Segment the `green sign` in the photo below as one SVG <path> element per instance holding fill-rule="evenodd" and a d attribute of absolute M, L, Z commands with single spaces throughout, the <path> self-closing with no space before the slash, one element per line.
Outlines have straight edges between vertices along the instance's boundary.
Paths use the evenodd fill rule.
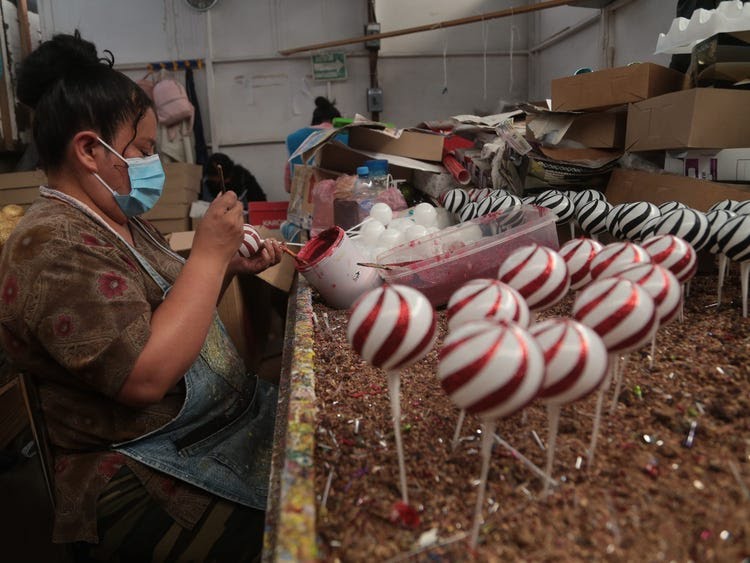
<path fill-rule="evenodd" d="M 346 54 L 342 52 L 325 53 L 312 55 L 313 79 L 323 81 L 342 80 L 347 80 Z"/>

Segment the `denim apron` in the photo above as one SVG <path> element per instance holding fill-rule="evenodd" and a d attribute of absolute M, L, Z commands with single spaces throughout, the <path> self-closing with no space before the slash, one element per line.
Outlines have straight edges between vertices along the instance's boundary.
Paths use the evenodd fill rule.
<path fill-rule="evenodd" d="M 228 500 L 265 511 L 269 480 L 277 396 L 275 387 L 264 380 L 246 376 L 243 363 L 218 316 L 215 312 L 214 318 L 198 357 L 185 375 L 185 399 L 178 415 L 164 426 L 136 439 L 111 445 L 114 449 L 148 466 Z M 171 287 L 137 250 L 110 228 L 127 247 L 139 263 L 166 295 Z M 42 188 L 42 195 L 63 200 L 109 228 L 96 214 L 81 203 L 60 192 Z M 183 262 L 182 258 L 160 244 L 136 218 L 129 223 L 141 231 L 161 250 Z"/>

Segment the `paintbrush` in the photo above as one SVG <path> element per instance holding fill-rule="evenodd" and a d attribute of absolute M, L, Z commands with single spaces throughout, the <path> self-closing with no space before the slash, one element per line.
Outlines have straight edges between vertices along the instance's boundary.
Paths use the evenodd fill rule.
<path fill-rule="evenodd" d="M 392 267 L 375 263 L 371 263 L 364 262 L 360 263 L 357 263 L 357 265 L 365 267 L 386 270 L 390 270 L 393 268 Z"/>

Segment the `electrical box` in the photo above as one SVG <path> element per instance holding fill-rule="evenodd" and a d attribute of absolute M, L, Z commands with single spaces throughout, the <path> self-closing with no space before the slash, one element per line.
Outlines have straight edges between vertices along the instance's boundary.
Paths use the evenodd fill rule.
<path fill-rule="evenodd" d="M 365 35 L 379 34 L 381 30 L 380 23 L 375 22 L 366 24 L 365 29 Z M 380 50 L 380 39 L 368 41 L 365 42 L 365 47 L 370 50 Z"/>
<path fill-rule="evenodd" d="M 367 93 L 367 107 L 369 112 L 383 112 L 383 92 L 381 88 L 368 88 Z"/>

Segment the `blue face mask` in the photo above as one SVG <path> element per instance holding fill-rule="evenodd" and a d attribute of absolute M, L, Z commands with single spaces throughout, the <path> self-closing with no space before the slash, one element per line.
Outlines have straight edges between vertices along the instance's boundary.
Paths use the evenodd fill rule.
<path fill-rule="evenodd" d="M 129 194 L 124 195 L 116 192 L 95 172 L 94 175 L 112 194 L 118 206 L 127 217 L 133 217 L 149 211 L 156 203 L 161 195 L 165 181 L 165 173 L 158 154 L 151 155 L 143 158 L 125 158 L 99 137 L 98 141 L 126 164 L 129 177 L 131 190 Z"/>

